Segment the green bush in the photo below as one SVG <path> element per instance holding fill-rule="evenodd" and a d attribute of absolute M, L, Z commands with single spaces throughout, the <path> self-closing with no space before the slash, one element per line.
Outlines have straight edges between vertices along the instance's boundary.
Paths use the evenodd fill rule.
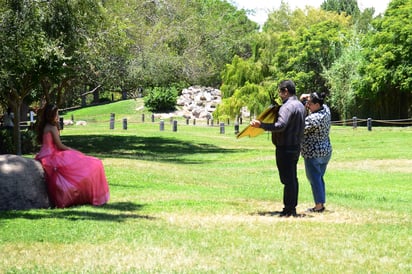
<path fill-rule="evenodd" d="M 21 132 L 22 146 L 22 152 L 23 154 L 36 153 L 40 148 L 36 140 L 36 132 L 32 130 L 28 129 L 26 130 Z"/>
<path fill-rule="evenodd" d="M 39 148 L 36 142 L 35 133 L 33 130 L 24 130 L 26 131 L 21 131 L 21 146 L 22 152 L 23 154 L 27 154 L 36 152 Z M 13 132 L 10 130 L 5 129 L 1 129 L 0 132 L 0 154 L 15 154 L 15 145 L 13 141 Z"/>
<path fill-rule="evenodd" d="M 6 129 L 1 129 L 0 132 L 0 154 L 13 154 L 14 150 L 13 141 L 13 134 L 12 130 Z"/>
<path fill-rule="evenodd" d="M 176 87 L 165 88 L 167 87 L 155 87 L 149 91 L 147 95 L 144 99 L 145 107 L 153 112 L 165 112 L 174 111 L 176 106 L 177 98 L 178 93 Z"/>

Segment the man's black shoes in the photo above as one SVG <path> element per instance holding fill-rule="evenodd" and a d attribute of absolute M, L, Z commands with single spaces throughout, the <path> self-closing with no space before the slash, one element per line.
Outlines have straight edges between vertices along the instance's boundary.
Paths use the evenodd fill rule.
<path fill-rule="evenodd" d="M 284 210 L 279 213 L 279 217 L 298 217 L 298 213 L 297 215 L 296 210 Z"/>

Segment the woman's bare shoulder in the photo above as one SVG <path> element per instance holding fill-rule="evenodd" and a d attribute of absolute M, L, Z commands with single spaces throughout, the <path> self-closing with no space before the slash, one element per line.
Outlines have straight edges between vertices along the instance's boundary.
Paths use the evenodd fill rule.
<path fill-rule="evenodd" d="M 55 126 L 48 124 L 46 124 L 44 128 L 44 132 L 43 133 L 53 132 L 57 132 L 57 128 Z"/>

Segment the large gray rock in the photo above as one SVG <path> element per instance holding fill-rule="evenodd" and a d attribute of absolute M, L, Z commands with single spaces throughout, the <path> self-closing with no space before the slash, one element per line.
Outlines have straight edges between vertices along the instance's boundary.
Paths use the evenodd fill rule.
<path fill-rule="evenodd" d="M 40 163 L 33 159 L 12 155 L 0 155 L 0 210 L 21 210 L 39 208 L 46 208 L 50 207 L 50 203 L 47 192 L 47 187 L 45 181 L 45 177 L 43 169 Z"/>
<path fill-rule="evenodd" d="M 182 93 L 177 100 L 177 106 L 181 107 L 181 111 L 177 115 L 189 118 L 194 118 L 207 119 L 211 117 L 216 108 L 222 101 L 221 94 L 220 90 L 209 87 L 195 86 L 190 87 L 182 90 Z"/>

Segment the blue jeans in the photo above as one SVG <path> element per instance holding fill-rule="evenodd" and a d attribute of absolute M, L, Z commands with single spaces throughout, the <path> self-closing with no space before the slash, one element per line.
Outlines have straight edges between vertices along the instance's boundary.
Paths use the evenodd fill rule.
<path fill-rule="evenodd" d="M 326 171 L 327 165 L 332 155 L 322 157 L 314 158 L 304 158 L 305 167 L 306 175 L 311 185 L 314 200 L 316 204 L 320 203 L 323 204 L 326 202 L 325 193 L 325 188 L 324 175 Z"/>

